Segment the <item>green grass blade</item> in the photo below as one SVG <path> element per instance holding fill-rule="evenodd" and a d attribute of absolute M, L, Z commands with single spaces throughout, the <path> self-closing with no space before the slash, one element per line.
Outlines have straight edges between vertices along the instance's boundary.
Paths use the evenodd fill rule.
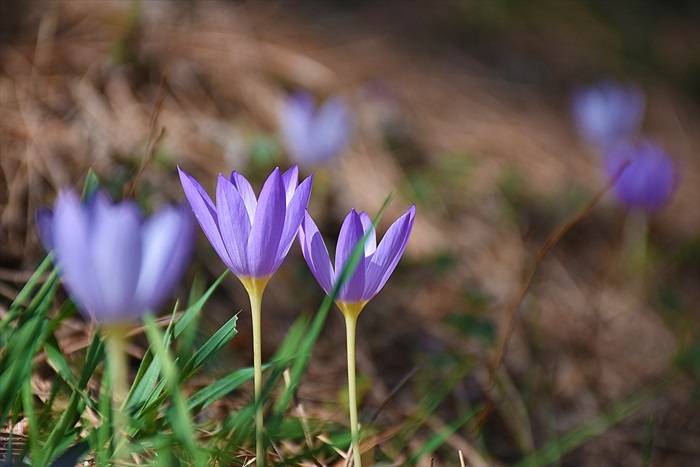
<path fill-rule="evenodd" d="M 168 412 L 171 417 L 171 425 L 175 434 L 193 457 L 196 465 L 205 465 L 205 462 L 199 449 L 195 443 L 192 422 L 189 411 L 179 388 L 179 379 L 176 367 L 168 348 L 166 348 L 163 338 L 153 316 L 149 314 L 144 318 L 147 337 L 156 357 L 161 361 L 161 371 L 164 379 L 167 383 L 173 402 L 173 406 L 174 410 Z"/>
<path fill-rule="evenodd" d="M 82 199 L 87 199 L 91 197 L 99 188 L 100 184 L 99 179 L 96 174 L 92 168 L 90 168 L 87 173 L 85 179 L 81 195 Z"/>
<path fill-rule="evenodd" d="M 524 458 L 518 463 L 516 467 L 536 467 L 550 465 L 559 461 L 563 456 L 577 448 L 589 440 L 602 434 L 611 427 L 622 421 L 634 413 L 652 397 L 651 391 L 635 395 L 614 405 L 605 413 L 585 423 L 562 436 L 546 443 L 543 447 Z"/>
<path fill-rule="evenodd" d="M 430 454 L 436 450 L 446 442 L 448 438 L 454 434 L 458 430 L 466 423 L 470 420 L 483 408 L 478 407 L 472 410 L 471 410 L 459 419 L 455 421 L 436 433 L 416 452 L 411 456 L 407 462 L 410 465 L 415 465 L 425 456 Z"/>
<path fill-rule="evenodd" d="M 219 400 L 239 387 L 246 382 L 253 378 L 254 371 L 253 368 L 244 368 L 233 372 L 196 392 L 188 401 L 188 408 L 191 410 L 200 410 Z"/>
<path fill-rule="evenodd" d="M 206 341 L 202 346 L 197 349 L 192 357 L 184 366 L 182 372 L 185 379 L 193 374 L 196 370 L 200 368 L 207 359 L 233 339 L 237 333 L 236 325 L 238 317 L 234 315 Z"/>

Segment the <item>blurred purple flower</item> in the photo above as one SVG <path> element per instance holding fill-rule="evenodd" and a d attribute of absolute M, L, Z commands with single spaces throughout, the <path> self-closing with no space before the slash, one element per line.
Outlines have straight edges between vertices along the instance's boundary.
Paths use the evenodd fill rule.
<path fill-rule="evenodd" d="M 645 100 L 644 95 L 640 89 L 634 86 L 626 86 L 608 82 L 603 83 L 582 89 L 573 94 L 573 115 L 578 131 L 585 140 L 601 148 L 606 148 L 621 141 L 634 137 L 638 131 L 644 114 Z"/>
<path fill-rule="evenodd" d="M 338 97 L 327 100 L 324 104 L 317 108 L 311 95 L 304 92 L 298 92 L 287 99 L 281 114 L 281 129 L 284 142 L 291 157 L 300 164 L 311 165 L 322 163 L 340 154 L 348 144 L 350 139 L 351 127 L 349 112 L 343 101 Z"/>
<path fill-rule="evenodd" d="M 614 185 L 614 191 L 619 200 L 629 208 L 641 210 L 649 213 L 660 210 L 669 201 L 675 190 L 678 179 L 676 170 L 672 159 L 660 147 L 649 141 L 642 141 L 636 144 L 626 143 L 620 144 L 607 151 L 605 162 L 608 176 L 613 177 L 617 176 L 623 165 L 628 162 L 630 163 L 619 176 Z"/>
<path fill-rule="evenodd" d="M 336 301 L 342 303 L 365 303 L 373 298 L 384 286 L 396 267 L 407 245 L 415 217 L 415 206 L 412 206 L 390 226 L 381 242 L 377 245 L 376 238 L 371 219 L 365 212 L 357 213 L 353 208 L 346 217 L 340 231 L 335 257 L 335 268 L 331 264 L 329 254 L 323 239 L 310 215 L 306 213 L 304 222 L 300 230 L 300 241 L 304 257 L 315 278 L 326 293 L 331 294 L 336 280 L 338 280 L 344 266 L 351 256 L 354 248 L 368 230 L 372 229 L 365 246 L 365 252 L 353 274 L 339 291 Z"/>
<path fill-rule="evenodd" d="M 257 200 L 249 182 L 240 174 L 234 171 L 229 178 L 219 175 L 217 184 L 215 205 L 197 180 L 179 168 L 180 179 L 186 196 L 198 221 L 209 241 L 227 267 L 240 278 L 265 278 L 271 276 L 279 267 L 286 256 L 295 238 L 309 201 L 312 184 L 311 176 L 298 185 L 298 168 L 294 166 L 283 174 L 276 168 L 267 179 Z"/>
<path fill-rule="evenodd" d="M 53 211 L 45 208 L 37 211 L 37 222 L 40 236 L 47 250 L 53 250 L 65 286 L 80 308 L 95 321 L 109 323 L 132 320 L 156 308 L 167 298 L 182 275 L 190 257 L 194 229 L 192 216 L 184 206 L 162 208 L 148 219 L 144 221 L 137 205 L 132 200 L 113 204 L 107 195 L 99 193 L 83 204 L 75 192 L 67 190 L 59 193 Z"/>

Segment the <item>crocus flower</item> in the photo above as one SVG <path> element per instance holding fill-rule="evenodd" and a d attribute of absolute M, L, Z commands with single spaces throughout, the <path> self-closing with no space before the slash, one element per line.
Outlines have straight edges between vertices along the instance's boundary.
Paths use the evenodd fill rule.
<path fill-rule="evenodd" d="M 296 162 L 306 165 L 314 165 L 322 163 L 340 154 L 349 143 L 351 128 L 349 113 L 345 104 L 340 98 L 331 98 L 317 109 L 312 96 L 307 93 L 300 92 L 291 96 L 285 103 L 281 113 L 281 129 L 284 143 L 290 155 Z"/>
<path fill-rule="evenodd" d="M 234 171 L 228 178 L 218 175 L 215 204 L 196 180 L 185 172 L 179 169 L 181 182 L 186 196 L 206 236 L 224 263 L 242 282 L 248 293 L 251 305 L 253 341 L 255 397 L 257 406 L 256 415 L 256 466 L 263 467 L 265 459 L 262 404 L 260 400 L 262 385 L 261 314 L 262 297 L 269 279 L 277 270 L 286 256 L 297 234 L 310 198 L 312 183 L 311 176 L 298 185 L 298 167 L 293 167 L 283 174 L 276 168 L 267 179 L 257 199 L 249 182 L 240 174 Z"/>
<path fill-rule="evenodd" d="M 341 288 L 335 298 L 341 309 L 347 306 L 358 304 L 363 306 L 377 294 L 384 286 L 396 267 L 406 247 L 415 217 L 415 207 L 412 207 L 391 225 L 381 242 L 377 245 L 375 234 L 371 219 L 367 213 L 350 210 L 342 225 L 335 254 L 335 266 L 332 265 L 325 243 L 316 225 L 310 215 L 306 213 L 304 222 L 300 231 L 300 241 L 304 257 L 315 278 L 326 293 L 331 294 L 334 284 L 338 279 L 346 262 L 350 259 L 353 250 L 364 234 L 371 230 L 365 246 L 365 252 L 353 274 Z"/>
<path fill-rule="evenodd" d="M 621 85 L 609 82 L 605 82 L 600 84 L 579 90 L 573 96 L 573 115 L 578 131 L 585 140 L 592 144 L 604 149 L 622 141 L 632 138 L 637 134 L 643 117 L 645 104 L 644 94 L 637 87 Z"/>
<path fill-rule="evenodd" d="M 157 308 L 169 295 L 184 271 L 190 257 L 193 233 L 193 220 L 188 210 L 182 206 L 162 208 L 145 221 L 137 205 L 132 200 L 114 204 L 105 194 L 97 193 L 84 204 L 75 192 L 68 190 L 59 193 L 53 211 L 44 208 L 37 213 L 37 222 L 41 239 L 48 250 L 53 250 L 61 276 L 66 288 L 81 310 L 100 324 L 105 345 L 111 381 L 111 393 L 113 408 L 115 459 L 124 460 L 128 454 L 128 440 L 123 436 L 129 424 L 129 415 L 122 409 L 128 393 L 128 366 L 126 358 L 126 345 L 129 322 Z"/>
<path fill-rule="evenodd" d="M 214 203 L 199 183 L 183 170 L 179 169 L 180 179 L 186 196 L 198 221 L 209 241 L 226 266 L 243 281 L 250 279 L 267 279 L 278 269 L 291 247 L 309 201 L 312 183 L 311 176 L 298 185 L 298 168 L 294 166 L 283 174 L 276 168 L 267 179 L 257 200 L 249 182 L 240 173 L 233 171 L 229 178 L 219 175 L 216 190 L 216 203 Z"/>
<path fill-rule="evenodd" d="M 164 207 L 145 221 L 136 203 L 129 201 L 113 204 L 107 195 L 98 192 L 83 204 L 75 192 L 68 190 L 59 192 L 53 211 L 43 208 L 36 213 L 40 236 L 46 248 L 54 252 L 64 285 L 82 311 L 97 322 L 112 323 L 133 320 L 158 307 L 169 295 L 181 276 L 190 258 L 193 230 L 192 216 L 185 207 Z"/>
<path fill-rule="evenodd" d="M 299 234 L 303 255 L 315 278 L 326 293 L 330 295 L 341 276 L 343 269 L 352 256 L 353 251 L 365 234 L 369 235 L 364 246 L 364 251 L 354 272 L 339 290 L 335 300 L 345 319 L 348 368 L 348 390 L 354 466 L 361 467 L 361 458 L 359 448 L 359 426 L 358 422 L 355 365 L 355 335 L 357 318 L 366 305 L 384 286 L 396 267 L 407 245 L 415 217 L 415 207 L 413 206 L 392 224 L 378 246 L 371 218 L 365 213 L 351 210 L 345 219 L 341 228 L 335 254 L 335 262 L 333 266 L 325 243 L 313 220 L 307 212 Z"/>
<path fill-rule="evenodd" d="M 667 153 L 657 145 L 649 141 L 642 141 L 634 144 L 628 143 L 620 144 L 610 149 L 606 154 L 606 171 L 610 177 L 617 177 L 614 183 L 613 190 L 620 202 L 631 209 L 648 213 L 652 213 L 661 209 L 671 198 L 677 185 L 678 178 L 674 163 Z M 628 164 L 621 173 L 623 164 Z"/>

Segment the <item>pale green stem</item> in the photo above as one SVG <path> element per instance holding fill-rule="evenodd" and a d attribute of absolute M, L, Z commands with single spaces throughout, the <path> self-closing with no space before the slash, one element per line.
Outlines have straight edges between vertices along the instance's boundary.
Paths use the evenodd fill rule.
<path fill-rule="evenodd" d="M 623 249 L 625 257 L 625 265 L 629 270 L 637 286 L 641 289 L 646 281 L 646 274 L 648 262 L 648 217 L 646 213 L 637 211 L 631 211 L 626 218 L 624 228 L 624 242 Z"/>
<path fill-rule="evenodd" d="M 361 467 L 361 455 L 359 443 L 359 429 L 357 405 L 356 375 L 355 366 L 355 349 L 356 331 L 357 315 L 350 313 L 344 313 L 345 318 L 346 330 L 347 359 L 348 381 L 348 398 L 350 418 L 352 442 L 352 447 L 354 467 Z"/>
<path fill-rule="evenodd" d="M 105 340 L 107 360 L 110 373 L 112 396 L 113 419 L 114 453 L 114 460 L 119 461 L 126 460 L 128 441 L 125 435 L 128 429 L 129 419 L 123 408 L 128 392 L 128 370 L 126 354 L 127 334 L 128 329 L 125 325 L 114 324 L 103 327 L 103 332 Z"/>
<path fill-rule="evenodd" d="M 263 409 L 263 404 L 261 400 L 262 386 L 262 348 L 261 325 L 261 306 L 263 294 L 269 278 L 245 278 L 241 280 L 248 292 L 251 306 L 253 337 L 254 373 L 254 384 L 256 411 L 255 419 L 256 427 L 256 467 L 264 467 L 265 461 L 265 452 L 263 430 L 264 430 Z"/>

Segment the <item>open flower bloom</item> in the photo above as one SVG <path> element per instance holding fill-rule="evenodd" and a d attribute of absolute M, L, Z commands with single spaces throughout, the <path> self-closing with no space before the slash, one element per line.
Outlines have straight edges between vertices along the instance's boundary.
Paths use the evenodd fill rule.
<path fill-rule="evenodd" d="M 651 213 L 660 210 L 671 198 L 677 185 L 678 177 L 673 160 L 660 147 L 649 141 L 643 141 L 635 144 L 629 143 L 620 144 L 606 152 L 606 171 L 610 177 L 618 176 L 613 188 L 618 199 L 629 208 Z M 625 163 L 628 163 L 623 172 L 619 173 Z"/>
<path fill-rule="evenodd" d="M 315 107 L 312 96 L 307 93 L 297 93 L 289 98 L 282 109 L 281 118 L 281 129 L 284 142 L 291 157 L 300 164 L 311 165 L 322 163 L 335 156 L 339 155 L 349 142 L 351 127 L 348 110 L 340 98 L 331 98 L 318 108 Z"/>
<path fill-rule="evenodd" d="M 585 140 L 601 148 L 606 148 L 621 141 L 634 137 L 638 131 L 643 117 L 645 104 L 644 94 L 637 88 L 633 86 L 625 86 L 609 82 L 605 82 L 598 85 L 589 87 L 575 92 L 573 99 L 573 115 L 578 131 Z"/>
<path fill-rule="evenodd" d="M 351 257 L 354 248 L 366 233 L 371 230 L 365 245 L 364 252 L 354 272 L 338 292 L 336 303 L 345 314 L 349 310 L 358 314 L 367 302 L 373 298 L 384 286 L 396 267 L 407 245 L 415 217 L 415 206 L 412 206 L 390 226 L 381 242 L 377 245 L 375 234 L 371 219 L 365 212 L 358 213 L 353 209 L 347 215 L 341 228 L 335 254 L 335 266 L 332 265 L 328 251 L 319 230 L 308 212 L 300 230 L 300 241 L 304 257 L 315 278 L 327 294 L 331 294 L 335 283 L 339 278 L 345 265 Z"/>
<path fill-rule="evenodd" d="M 97 193 L 84 204 L 74 191 L 61 191 L 58 196 L 53 211 L 42 209 L 37 212 L 37 221 L 40 235 L 46 248 L 54 252 L 63 282 L 80 309 L 97 322 L 112 323 L 132 320 L 158 307 L 171 293 L 189 261 L 194 230 L 192 216 L 184 206 L 162 208 L 145 221 L 138 207 L 132 200 L 114 204 L 105 194 Z"/>
<path fill-rule="evenodd" d="M 295 238 L 309 201 L 312 184 L 311 176 L 298 185 L 298 167 L 293 167 L 283 174 L 276 168 L 267 179 L 257 199 L 249 182 L 240 174 L 234 171 L 229 178 L 219 175 L 217 183 L 215 205 L 197 180 L 179 168 L 180 179 L 186 196 L 198 221 L 209 241 L 227 267 L 242 280 L 251 279 L 267 279 L 277 270 L 286 256 Z"/>

